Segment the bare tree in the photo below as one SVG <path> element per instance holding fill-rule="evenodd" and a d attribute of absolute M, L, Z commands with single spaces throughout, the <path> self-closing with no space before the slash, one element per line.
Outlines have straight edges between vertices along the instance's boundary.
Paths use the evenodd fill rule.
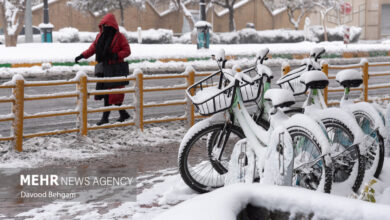
<path fill-rule="evenodd" d="M 0 15 L 4 32 L 5 38 L 5 43 L 6 47 L 15 46 L 17 45 L 17 39 L 19 34 L 23 27 L 26 5 L 26 0 L 0 0 Z"/>
<path fill-rule="evenodd" d="M 319 7 L 321 16 L 321 20 L 324 30 L 324 41 L 328 41 L 326 23 L 326 17 L 329 12 L 335 9 L 335 10 L 339 10 L 340 6 L 342 2 L 341 0 L 317 0 L 314 4 Z"/>
<path fill-rule="evenodd" d="M 94 13 L 104 14 L 110 11 L 115 9 L 119 9 L 121 14 L 120 25 L 124 27 L 124 9 L 129 6 L 134 6 L 140 8 L 144 8 L 144 5 L 146 0 L 72 0 L 71 5 L 76 9 L 83 12 L 86 12 L 93 16 L 96 14 Z"/>
<path fill-rule="evenodd" d="M 174 4 L 172 4 L 175 9 L 178 10 L 182 11 L 184 16 L 187 21 L 189 25 L 191 30 L 195 29 L 194 28 L 195 20 L 193 16 L 189 10 L 187 9 L 186 4 L 187 2 L 191 2 L 191 1 L 173 0 L 172 3 Z"/>
<path fill-rule="evenodd" d="M 211 2 L 214 4 L 218 5 L 224 8 L 228 9 L 229 13 L 229 31 L 231 32 L 236 30 L 236 27 L 234 19 L 234 5 L 236 2 L 236 0 L 212 0 Z"/>
<path fill-rule="evenodd" d="M 299 28 L 299 25 L 301 21 L 305 14 L 309 12 L 314 6 L 314 4 L 312 0 L 285 0 L 285 4 L 287 8 L 287 12 L 289 17 L 289 21 L 293 24 L 296 30 Z M 298 15 L 296 18 L 296 14 L 298 13 Z"/>

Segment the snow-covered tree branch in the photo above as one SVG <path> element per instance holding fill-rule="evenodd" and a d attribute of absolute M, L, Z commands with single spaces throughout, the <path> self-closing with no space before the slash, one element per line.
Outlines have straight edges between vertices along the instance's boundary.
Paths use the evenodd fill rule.
<path fill-rule="evenodd" d="M 312 3 L 315 3 L 313 4 L 319 7 L 321 16 L 321 20 L 324 30 L 324 41 L 328 41 L 327 34 L 326 21 L 326 17 L 329 12 L 335 9 L 338 10 L 343 1 L 339 0 L 319 0 Z"/>
<path fill-rule="evenodd" d="M 93 16 L 95 16 L 95 13 L 102 14 L 108 13 L 110 11 L 115 9 L 119 9 L 121 13 L 121 17 L 120 24 L 122 26 L 124 26 L 124 9 L 129 6 L 134 6 L 140 8 L 144 8 L 146 0 L 72 0 L 71 5 L 77 10 L 91 14 Z"/>
<path fill-rule="evenodd" d="M 313 1 L 309 0 L 285 0 L 285 4 L 287 8 L 287 12 L 288 14 L 289 20 L 294 26 L 296 30 L 299 28 L 299 25 L 301 21 L 305 14 L 311 10 L 314 6 L 314 5 Z M 295 13 L 298 13 L 298 16 L 296 17 Z"/>
<path fill-rule="evenodd" d="M 189 10 L 187 9 L 186 4 L 188 2 L 192 2 L 190 1 L 185 1 L 177 0 L 173 0 L 172 2 L 173 8 L 174 6 L 176 10 L 180 10 L 182 11 L 185 18 L 189 24 L 191 30 L 195 29 L 194 28 L 195 20 L 193 16 Z"/>
<path fill-rule="evenodd" d="M 0 16 L 2 21 L 2 25 L 4 30 L 5 38 L 5 44 L 7 47 L 10 46 L 16 46 L 17 42 L 17 38 L 19 34 L 23 27 L 26 4 L 26 0 L 0 0 Z"/>
<path fill-rule="evenodd" d="M 236 2 L 236 0 L 211 0 L 212 3 L 222 7 L 228 9 L 229 13 L 229 31 L 231 31 L 231 32 L 236 30 L 236 27 L 234 19 L 234 5 Z"/>

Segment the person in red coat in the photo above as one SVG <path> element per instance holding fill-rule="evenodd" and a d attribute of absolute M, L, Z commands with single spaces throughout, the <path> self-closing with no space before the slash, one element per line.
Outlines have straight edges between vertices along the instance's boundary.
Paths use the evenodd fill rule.
<path fill-rule="evenodd" d="M 106 14 L 102 19 L 99 24 L 100 31 L 97 36 L 94 42 L 90 46 L 87 50 L 86 50 L 80 55 L 75 58 L 76 64 L 81 58 L 87 59 L 96 53 L 96 61 L 105 65 L 116 64 L 124 62 L 124 58 L 128 57 L 131 53 L 130 47 L 126 38 L 123 34 L 119 32 L 119 27 L 114 15 L 112 14 Z M 124 94 L 108 94 L 110 95 L 96 96 L 95 95 L 95 99 L 98 100 L 104 99 L 104 106 L 109 106 L 114 104 L 120 106 L 123 102 L 124 98 Z M 96 89 L 102 89 L 123 88 L 125 85 L 118 83 L 98 83 Z M 122 122 L 126 120 L 131 117 L 126 110 L 119 110 L 120 116 L 117 121 Z M 102 119 L 96 125 L 101 125 L 109 122 L 109 118 L 110 112 L 108 111 L 103 113 Z M 107 75 L 104 72 L 103 75 Z"/>

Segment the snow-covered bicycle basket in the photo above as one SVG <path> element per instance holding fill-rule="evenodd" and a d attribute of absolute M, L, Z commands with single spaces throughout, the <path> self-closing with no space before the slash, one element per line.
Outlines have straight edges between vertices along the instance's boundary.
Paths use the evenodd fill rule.
<path fill-rule="evenodd" d="M 255 68 L 249 68 L 251 69 L 244 70 L 243 73 L 250 76 L 253 80 L 253 83 L 248 84 L 250 83 L 241 82 L 240 85 L 240 89 L 242 97 L 243 102 L 249 102 L 257 100 L 260 95 L 263 83 L 263 77 L 259 76 Z"/>
<path fill-rule="evenodd" d="M 230 108 L 234 101 L 235 93 L 235 89 L 234 82 L 230 82 L 221 71 L 215 73 L 196 83 L 189 87 L 186 91 L 187 95 L 191 100 L 199 113 L 200 114 L 206 116 L 214 114 L 225 110 Z M 250 84 L 242 82 L 239 86 L 242 94 L 243 101 L 246 102 L 252 101 L 258 98 L 260 93 L 261 83 L 261 79 L 259 78 Z M 222 70 L 230 73 L 224 73 L 233 75 L 233 73 L 226 69 Z"/>
<path fill-rule="evenodd" d="M 293 71 L 282 77 L 277 81 L 277 85 L 278 85 L 283 89 L 285 89 L 291 91 L 294 95 L 294 96 L 303 94 L 304 93 L 307 91 L 307 88 L 305 84 L 300 81 L 300 77 L 304 72 L 305 71 L 293 72 Z"/>
<path fill-rule="evenodd" d="M 189 97 L 200 114 L 206 116 L 225 110 L 231 107 L 233 103 L 233 99 L 235 94 L 234 83 L 230 83 L 224 76 L 220 71 L 219 71 L 205 78 L 189 87 L 186 91 L 188 97 Z"/>

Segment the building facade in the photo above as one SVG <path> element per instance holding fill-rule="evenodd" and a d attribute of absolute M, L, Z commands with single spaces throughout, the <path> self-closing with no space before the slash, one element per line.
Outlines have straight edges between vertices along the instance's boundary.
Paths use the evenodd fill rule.
<path fill-rule="evenodd" d="M 349 26 L 357 26 L 362 28 L 362 34 L 360 39 L 373 40 L 381 39 L 390 37 L 390 0 L 346 0 L 346 2 L 351 5 L 351 12 L 347 14 L 344 14 L 334 10 L 327 15 L 326 20 L 327 27 L 332 27 L 345 24 Z M 320 25 L 322 22 L 318 7 L 309 15 L 312 24 L 316 24 Z"/>
<path fill-rule="evenodd" d="M 182 11 L 173 9 L 162 4 L 156 6 L 147 0 L 144 10 L 133 7 L 126 8 L 124 14 L 124 27 L 130 31 L 136 31 L 138 26 L 144 29 L 159 28 L 172 29 L 174 33 L 181 33 L 189 29 L 184 27 L 188 25 Z M 234 16 L 237 30 L 244 28 L 247 23 L 254 23 L 256 30 L 261 30 L 285 28 L 294 28 L 292 24 L 289 22 L 287 14 L 285 10 L 280 10 L 276 13 L 271 12 L 264 4 L 262 0 L 241 0 L 236 4 Z M 100 20 L 104 15 L 99 15 L 88 13 L 83 13 L 73 8 L 68 2 L 68 0 L 53 0 L 49 2 L 49 13 L 50 21 L 54 26 L 54 30 L 58 30 L 65 27 L 74 27 L 82 31 L 98 31 L 98 24 Z M 229 15 L 226 9 L 216 7 L 212 7 L 207 9 L 207 19 L 213 26 L 213 32 L 225 32 L 229 31 Z M 33 8 L 33 25 L 38 26 L 43 20 L 43 6 L 39 5 Z M 194 19 L 199 19 L 199 8 L 198 4 L 190 4 L 186 5 L 194 15 Z M 115 10 L 110 13 L 114 13 L 119 23 L 120 14 L 120 10 Z M 170 0 L 164 2 L 168 5 Z"/>
<path fill-rule="evenodd" d="M 326 18 L 327 27 L 333 27 L 345 24 L 351 26 L 357 26 L 362 28 L 362 32 L 361 39 L 374 40 L 390 37 L 390 0 L 344 0 L 351 5 L 351 11 L 347 14 L 343 14 L 339 11 L 333 10 L 329 12 Z M 158 28 L 171 29 L 175 33 L 182 33 L 190 30 L 189 26 L 181 10 L 175 9 L 170 6 L 170 0 L 151 0 L 146 2 L 144 10 L 133 7 L 126 8 L 124 14 L 124 27 L 130 31 L 136 31 L 138 26 L 144 29 Z M 295 28 L 289 21 L 286 9 L 282 8 L 272 11 L 265 5 L 263 0 L 238 0 L 235 6 L 235 13 L 234 13 L 236 28 L 238 30 L 245 28 L 247 23 L 253 23 L 256 30 L 280 29 L 282 28 L 291 29 Z M 104 15 L 81 12 L 75 9 L 69 4 L 69 0 L 51 0 L 49 3 L 49 13 L 50 21 L 54 26 L 54 30 L 58 30 L 65 27 L 74 27 L 82 31 L 98 31 L 98 23 Z M 229 31 L 229 15 L 227 10 L 217 6 L 207 8 L 207 20 L 212 24 L 214 32 L 225 32 Z M 33 25 L 38 26 L 43 20 L 43 4 L 33 7 Z M 321 15 L 318 8 L 316 8 L 306 15 L 311 19 L 311 25 L 322 25 Z M 188 3 L 187 7 L 192 14 L 196 21 L 199 19 L 199 5 L 196 3 Z M 119 23 L 120 15 L 120 10 L 110 11 L 115 14 Z M 298 29 L 303 29 L 304 22 L 305 18 L 303 18 Z"/>

